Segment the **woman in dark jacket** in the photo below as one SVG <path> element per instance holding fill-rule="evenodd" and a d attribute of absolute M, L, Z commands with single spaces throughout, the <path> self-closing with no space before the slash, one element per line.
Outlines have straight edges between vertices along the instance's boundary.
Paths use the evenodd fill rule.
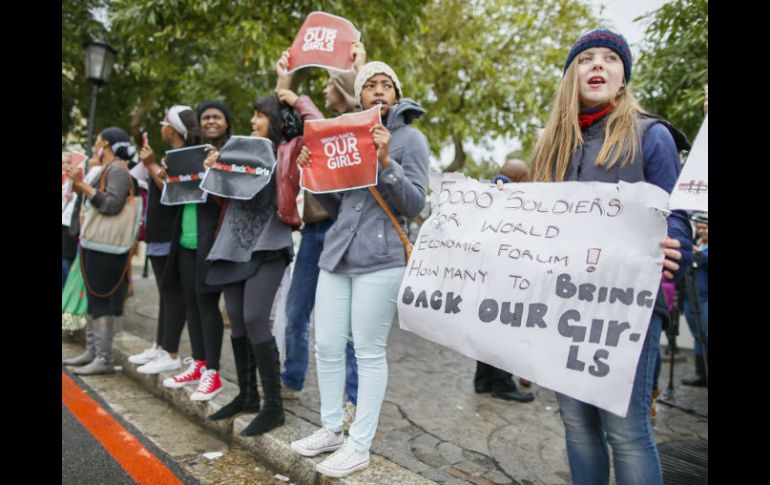
<path fill-rule="evenodd" d="M 224 285 L 225 302 L 231 323 L 233 351 L 239 376 L 244 372 L 245 356 L 250 346 L 262 381 L 265 398 L 260 414 L 242 431 L 243 436 L 259 435 L 283 424 L 285 420 L 280 392 L 280 368 L 278 350 L 270 328 L 270 313 L 277 290 L 287 266 L 293 257 L 292 226 L 279 215 L 276 182 L 277 174 L 281 173 L 276 166 L 268 184 L 250 200 L 228 199 L 220 230 L 208 258 L 212 265 L 206 280 L 210 284 Z M 267 138 L 271 141 L 275 155 L 280 161 L 290 157 L 289 167 L 294 167 L 293 161 L 302 145 L 297 132 L 289 133 L 285 126 L 281 105 L 274 94 L 259 98 L 254 104 L 254 115 L 251 121 L 253 130 L 252 136 Z M 241 394 L 211 419 L 218 419 L 239 412 L 244 393 L 243 387 Z M 210 167 L 219 157 L 215 152 L 207 161 Z M 302 122 L 293 116 L 297 124 Z"/>
<path fill-rule="evenodd" d="M 129 361 L 139 365 L 137 372 L 148 374 L 156 374 L 163 371 L 176 370 L 181 367 L 181 361 L 177 355 L 186 317 L 186 306 L 184 294 L 181 289 L 165 290 L 160 288 L 168 262 L 174 225 L 180 209 L 178 205 L 165 205 L 160 202 L 166 175 L 165 168 L 156 161 L 155 153 L 149 144 L 145 144 L 140 151 L 140 159 L 146 168 L 149 179 L 146 243 L 148 256 L 150 260 L 159 290 L 160 301 L 157 332 L 155 345 L 138 354 L 129 357 Z M 168 109 L 160 130 L 162 140 L 174 149 L 190 146 L 200 145 L 201 139 L 195 112 L 189 106 L 175 105 Z"/>
<path fill-rule="evenodd" d="M 187 308 L 188 330 L 193 353 L 192 360 L 185 371 L 163 381 L 164 386 L 170 388 L 180 388 L 190 384 L 198 384 L 190 398 L 194 401 L 208 401 L 222 390 L 219 370 L 224 324 L 219 306 L 221 286 L 206 284 L 204 280 L 210 265 L 205 259 L 213 244 L 223 202 L 221 198 L 209 195 L 205 203 L 184 205 L 178 212 L 172 235 L 169 262 L 161 287 L 165 289 L 183 289 Z M 197 108 L 198 120 L 204 139 L 215 147 L 222 147 L 230 136 L 230 115 L 226 105 L 217 101 L 206 101 Z"/>
<path fill-rule="evenodd" d="M 88 375 L 109 373 L 113 372 L 112 359 L 112 346 L 114 317 L 122 314 L 127 282 L 126 276 L 131 254 L 111 254 L 81 247 L 81 263 L 87 287 L 88 310 L 90 317 L 86 330 L 86 351 L 81 355 L 64 363 L 71 365 L 85 365 L 73 371 L 77 374 Z M 69 175 L 73 182 L 73 190 L 84 195 L 92 209 L 108 215 L 116 215 L 122 211 L 132 189 L 134 195 L 139 194 L 134 180 L 129 173 L 126 162 L 133 156 L 134 150 L 125 131 L 115 126 L 103 130 L 98 136 L 94 145 L 94 151 L 105 166 L 101 176 L 97 178 L 90 184 L 84 182 L 79 168 L 71 167 Z M 102 177 L 104 184 L 104 191 L 100 190 Z"/>

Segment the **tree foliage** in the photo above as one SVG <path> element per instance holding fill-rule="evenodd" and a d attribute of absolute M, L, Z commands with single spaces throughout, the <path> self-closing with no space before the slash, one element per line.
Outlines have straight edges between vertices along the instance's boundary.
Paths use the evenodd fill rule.
<path fill-rule="evenodd" d="M 499 136 L 518 137 L 526 148 L 534 144 L 536 128 L 543 125 L 567 50 L 581 32 L 595 25 L 588 0 L 398 0 L 386 2 L 283 0 L 68 0 L 73 23 L 97 7 L 105 7 L 110 25 L 105 38 L 119 53 L 112 79 L 99 95 L 96 129 L 112 124 L 126 128 L 138 142 L 140 129 L 148 129 L 152 140 L 157 141 L 157 125 L 171 104 L 195 105 L 210 97 L 224 100 L 232 108 L 234 133 L 248 133 L 253 99 L 271 91 L 275 83 L 274 65 L 283 50 L 289 47 L 306 15 L 318 10 L 348 18 L 361 32 L 368 59 L 390 63 L 401 79 L 405 94 L 425 106 L 428 115 L 415 123 L 426 135 L 436 156 L 447 145 L 454 144 L 456 151 L 452 170 L 462 169 L 466 159 L 464 143 L 484 144 Z M 64 28 L 64 43 L 71 46 L 68 64 L 77 67 L 71 81 L 79 87 L 62 101 L 63 135 L 84 135 L 73 129 L 79 116 L 87 115 L 90 89 L 82 74 L 83 50 L 75 48 L 96 31 L 91 19 L 74 31 Z M 302 69 L 295 75 L 296 92 L 309 95 L 322 107 L 322 89 L 328 75 L 322 69 Z"/>
<path fill-rule="evenodd" d="M 455 159 L 446 170 L 461 170 L 466 157 L 463 147 L 466 142 L 483 143 L 501 135 L 518 137 L 525 147 L 530 147 L 536 139 L 536 130 L 547 116 L 553 94 L 561 76 L 561 70 L 568 48 L 582 32 L 596 25 L 588 2 L 576 0 L 521 0 L 514 2 L 503 0 L 434 0 L 429 5 L 418 35 L 410 47 L 415 50 L 414 64 L 408 71 L 415 87 L 416 96 L 427 110 L 427 119 L 419 125 L 425 132 L 435 153 L 450 142 L 455 146 Z"/>
<path fill-rule="evenodd" d="M 683 131 L 693 140 L 703 120 L 704 87 L 708 81 L 708 0 L 674 0 L 639 20 L 647 19 L 652 21 L 646 30 L 641 55 L 636 70 L 639 74 L 636 88 L 642 105 L 647 109 L 666 118 Z"/>
<path fill-rule="evenodd" d="M 102 0 L 63 0 L 62 5 L 62 144 L 67 134 L 71 134 L 76 138 L 85 138 L 85 132 L 78 123 L 80 117 L 77 110 L 87 117 L 89 97 L 91 90 L 90 86 L 85 80 L 85 54 L 84 45 L 89 41 L 95 39 L 104 32 L 104 27 L 91 16 L 90 11 L 102 6 Z"/>

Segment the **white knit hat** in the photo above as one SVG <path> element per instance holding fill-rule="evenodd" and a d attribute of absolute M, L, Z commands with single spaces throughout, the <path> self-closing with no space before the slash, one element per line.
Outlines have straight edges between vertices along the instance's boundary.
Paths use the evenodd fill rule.
<path fill-rule="evenodd" d="M 181 135 L 183 139 L 187 139 L 187 129 L 185 125 L 182 121 L 179 113 L 189 110 L 192 111 L 192 107 L 181 105 L 175 105 L 168 109 L 166 116 L 167 121 L 161 122 L 161 124 L 168 123 Z"/>
<path fill-rule="evenodd" d="M 400 81 L 391 67 L 384 63 L 379 61 L 374 61 L 366 64 L 357 75 L 354 85 L 356 100 L 363 106 L 361 97 L 363 85 L 372 77 L 378 74 L 384 74 L 391 78 L 395 86 L 394 86 L 398 97 L 402 99 L 403 93 Z"/>

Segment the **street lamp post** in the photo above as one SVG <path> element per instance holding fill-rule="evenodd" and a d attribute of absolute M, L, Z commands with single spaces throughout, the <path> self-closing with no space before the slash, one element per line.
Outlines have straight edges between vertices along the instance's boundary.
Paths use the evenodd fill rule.
<path fill-rule="evenodd" d="M 90 42 L 86 44 L 86 56 L 85 63 L 87 80 L 93 84 L 92 89 L 90 111 L 88 121 L 87 144 L 86 148 L 89 159 L 92 154 L 92 144 L 96 107 L 97 95 L 100 88 L 108 82 L 110 76 L 117 52 L 102 39 Z"/>

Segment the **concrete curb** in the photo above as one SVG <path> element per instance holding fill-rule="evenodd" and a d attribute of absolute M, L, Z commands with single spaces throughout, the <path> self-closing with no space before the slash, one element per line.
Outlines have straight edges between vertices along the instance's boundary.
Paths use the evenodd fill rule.
<path fill-rule="evenodd" d="M 230 419 L 214 422 L 205 418 L 232 400 L 238 393 L 238 386 L 222 378 L 223 391 L 209 402 L 193 402 L 188 398 L 194 390 L 191 385 L 180 389 L 167 389 L 162 384 L 163 380 L 179 371 L 163 372 L 157 375 L 148 375 L 137 372 L 138 365 L 128 362 L 128 356 L 138 353 L 150 346 L 150 342 L 127 332 L 115 334 L 113 343 L 115 364 L 123 367 L 123 373 L 140 384 L 154 394 L 167 401 L 189 417 L 229 442 L 233 442 L 251 451 L 277 471 L 290 477 L 292 482 L 304 485 L 330 484 L 361 485 L 370 485 L 387 483 L 414 484 L 418 485 L 435 483 L 414 472 L 371 452 L 369 468 L 340 479 L 329 478 L 315 471 L 315 465 L 324 459 L 328 454 L 310 458 L 295 454 L 289 443 L 315 432 L 316 425 L 286 410 L 286 424 L 258 437 L 242 437 L 238 434 L 252 421 L 256 414 L 242 414 Z"/>

